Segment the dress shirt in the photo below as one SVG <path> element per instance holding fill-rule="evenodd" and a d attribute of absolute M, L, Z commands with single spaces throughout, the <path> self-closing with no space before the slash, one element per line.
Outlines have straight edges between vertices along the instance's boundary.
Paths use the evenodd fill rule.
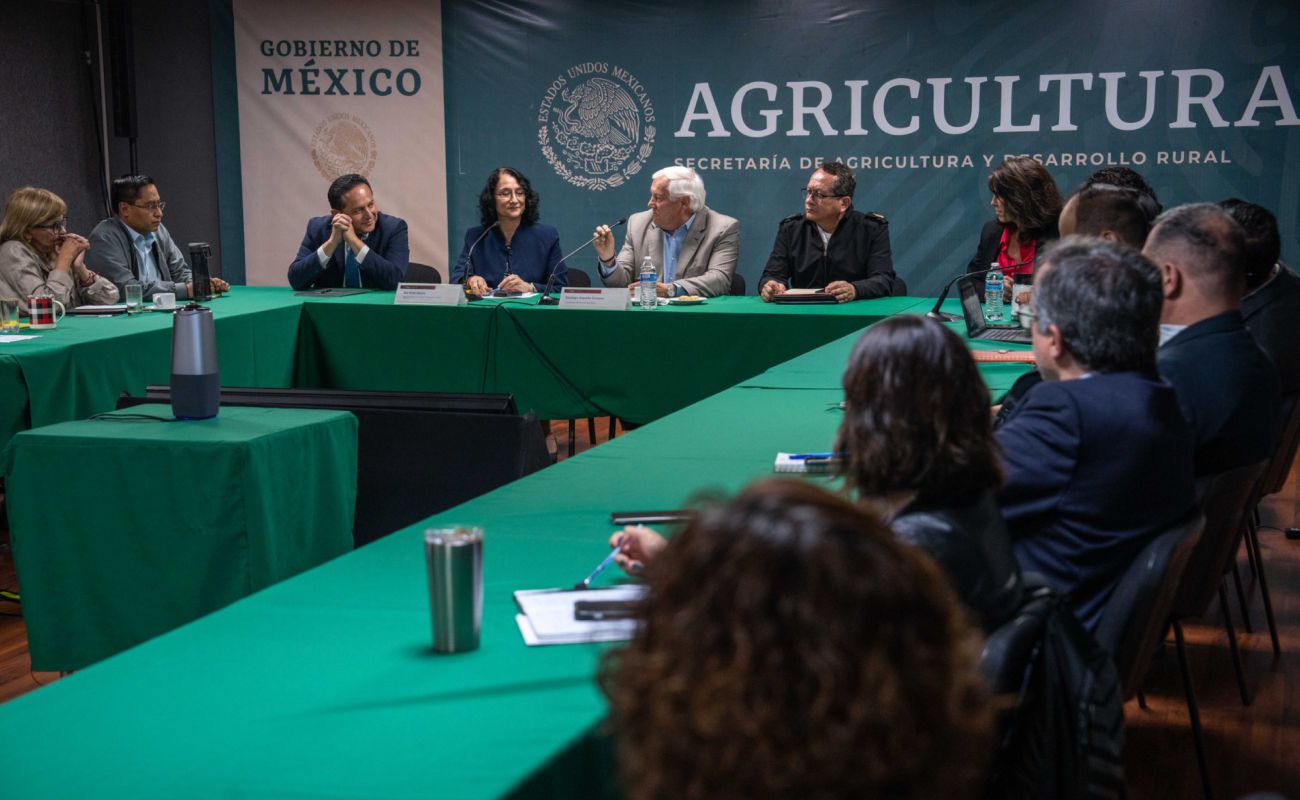
<path fill-rule="evenodd" d="M 144 236 L 134 229 L 127 226 L 128 233 L 139 256 L 139 282 L 143 284 L 156 283 L 161 277 L 153 253 L 154 248 L 157 238 L 155 233 L 151 232 Z"/>

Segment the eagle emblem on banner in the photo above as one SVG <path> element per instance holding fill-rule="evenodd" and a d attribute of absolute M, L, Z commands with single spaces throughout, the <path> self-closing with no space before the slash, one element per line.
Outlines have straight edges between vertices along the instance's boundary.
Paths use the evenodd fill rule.
<path fill-rule="evenodd" d="M 653 106 L 644 88 L 634 76 L 619 67 L 589 62 L 574 67 L 551 83 L 541 106 L 538 137 L 543 155 L 559 175 L 567 181 L 582 188 L 601 190 L 618 186 L 640 171 L 653 149 L 655 133 Z M 587 77 L 592 71 L 600 74 Z"/>
<path fill-rule="evenodd" d="M 368 174 L 373 170 L 377 157 L 376 137 L 369 126 L 359 117 L 345 113 L 336 113 L 322 120 L 314 130 L 310 145 L 310 154 L 317 169 L 323 177 L 331 181 L 341 175 L 353 173 Z"/>

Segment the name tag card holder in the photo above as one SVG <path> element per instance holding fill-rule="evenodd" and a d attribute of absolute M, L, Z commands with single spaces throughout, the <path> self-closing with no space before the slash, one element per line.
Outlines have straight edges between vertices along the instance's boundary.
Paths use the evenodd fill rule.
<path fill-rule="evenodd" d="M 464 287 L 460 284 L 399 283 L 393 304 L 413 304 L 457 306 L 466 305 L 467 301 Z"/>
<path fill-rule="evenodd" d="M 604 288 L 564 287 L 561 292 L 559 303 L 559 308 L 580 308 L 614 310 L 628 310 L 630 306 L 630 292 L 625 288 Z"/>

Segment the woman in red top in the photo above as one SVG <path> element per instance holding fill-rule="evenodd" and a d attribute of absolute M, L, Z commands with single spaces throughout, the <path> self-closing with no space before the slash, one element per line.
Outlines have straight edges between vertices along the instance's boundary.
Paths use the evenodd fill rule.
<path fill-rule="evenodd" d="M 985 224 L 981 230 L 978 247 L 967 268 L 967 272 L 985 269 L 995 262 L 1002 272 L 1009 291 L 1016 276 L 1031 274 L 1045 244 L 1058 237 L 1058 219 L 1063 205 L 1059 191 L 1052 177 L 1039 161 L 1027 156 L 1006 159 L 989 175 L 988 182 L 996 219 Z M 983 282 L 977 282 L 981 296 L 983 292 Z"/>

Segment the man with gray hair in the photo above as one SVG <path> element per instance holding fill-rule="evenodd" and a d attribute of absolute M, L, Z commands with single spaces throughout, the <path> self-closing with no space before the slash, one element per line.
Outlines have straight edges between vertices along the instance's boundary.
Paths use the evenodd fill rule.
<path fill-rule="evenodd" d="M 1156 352 L 1161 301 L 1160 275 L 1151 263 L 1131 247 L 1078 236 L 1061 240 L 1040 265 L 1031 306 L 1035 316 L 1031 327 L 1035 360 L 1044 380 L 1029 390 L 995 434 L 1003 454 L 1005 481 L 999 500 L 1021 570 L 1043 574 L 1056 589 L 1067 594 L 1079 621 L 1093 631 L 1119 579 L 1149 541 L 1189 512 L 1193 506 L 1192 439 L 1173 390 L 1156 374 Z"/>
<path fill-rule="evenodd" d="M 1180 206 L 1160 214 L 1142 252 L 1160 268 L 1164 299 L 1160 322 L 1162 343 L 1158 353 L 1159 372 L 1177 391 L 1179 405 L 1196 439 L 1195 467 L 1197 476 L 1230 470 L 1270 458 L 1275 445 L 1281 402 L 1278 373 L 1245 325 L 1240 309 L 1245 283 L 1245 237 L 1240 225 L 1218 205 L 1203 203 Z"/>
<path fill-rule="evenodd" d="M 628 229 L 623 247 L 615 259 L 614 238 L 610 227 L 601 225 L 593 234 L 601 281 L 607 286 L 636 288 L 639 283 L 640 266 L 647 255 L 655 265 L 658 273 L 657 295 L 669 298 L 688 295 L 711 297 L 729 294 L 739 255 L 739 221 L 707 208 L 704 183 L 694 170 L 679 166 L 671 166 L 653 173 L 647 211 L 634 214 L 628 219 Z"/>

